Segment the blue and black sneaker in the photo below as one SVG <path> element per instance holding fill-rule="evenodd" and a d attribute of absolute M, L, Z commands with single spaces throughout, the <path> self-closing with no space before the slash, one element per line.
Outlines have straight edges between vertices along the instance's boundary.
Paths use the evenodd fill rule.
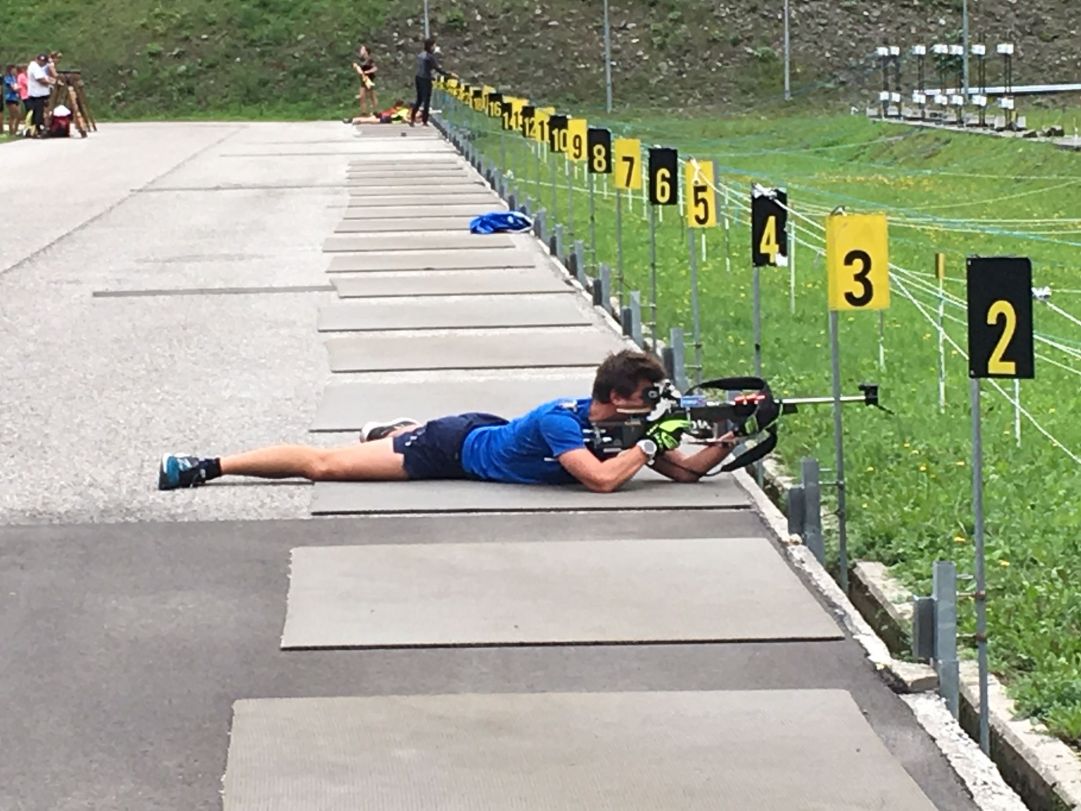
<path fill-rule="evenodd" d="M 210 460 L 201 459 L 197 457 L 169 454 L 164 454 L 161 460 L 159 471 L 158 490 L 169 490 L 202 486 L 207 480 L 207 464 Z"/>

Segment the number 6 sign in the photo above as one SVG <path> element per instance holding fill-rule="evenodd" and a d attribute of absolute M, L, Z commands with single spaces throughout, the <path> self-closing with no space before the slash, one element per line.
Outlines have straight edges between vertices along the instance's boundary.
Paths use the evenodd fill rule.
<path fill-rule="evenodd" d="M 887 222 L 884 214 L 834 214 L 827 218 L 826 227 L 828 286 L 829 310 L 880 310 L 888 308 L 890 303 Z"/>

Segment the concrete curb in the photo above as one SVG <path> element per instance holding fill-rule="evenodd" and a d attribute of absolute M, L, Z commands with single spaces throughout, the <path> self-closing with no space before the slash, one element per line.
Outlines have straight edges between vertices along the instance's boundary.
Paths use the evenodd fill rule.
<path fill-rule="evenodd" d="M 781 543 L 793 565 L 808 577 L 827 601 L 833 613 L 864 649 L 870 662 L 896 691 L 911 694 L 937 685 L 933 670 L 925 665 L 916 665 L 896 660 L 885 643 L 842 591 L 829 573 L 797 536 L 788 532 L 786 517 L 746 470 L 735 471 L 735 478 L 751 499 L 754 508 Z M 996 766 L 980 750 L 977 744 L 948 712 L 943 701 L 935 695 L 923 694 L 903 697 L 917 719 L 949 761 L 978 806 L 985 811 L 1023 811 L 1026 806 L 1003 778 Z M 788 488 L 774 476 L 776 463 L 766 465 L 766 479 L 773 479 L 770 488 L 782 492 Z"/>
<path fill-rule="evenodd" d="M 1038 811 L 1062 811 L 1066 809 L 1081 809 L 1081 758 L 1067 745 L 1047 732 L 1043 725 L 1018 716 L 1014 702 L 1008 697 L 1004 684 L 992 675 L 989 680 L 989 697 L 992 758 L 999 767 L 1008 783 L 1019 793 L 1029 808 Z M 906 651 L 912 614 L 911 595 L 880 563 L 860 562 L 853 567 L 853 603 L 866 603 L 875 624 L 888 626 L 887 639 L 898 640 L 899 644 L 890 646 L 895 651 Z M 961 726 L 973 737 L 978 736 L 978 670 L 974 661 L 961 662 Z"/>

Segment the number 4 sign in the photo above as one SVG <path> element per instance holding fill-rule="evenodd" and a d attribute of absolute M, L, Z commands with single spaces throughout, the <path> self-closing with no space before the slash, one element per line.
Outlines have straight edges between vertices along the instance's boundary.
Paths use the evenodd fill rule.
<path fill-rule="evenodd" d="M 1029 379 L 1034 377 L 1032 282 L 1031 261 L 1026 258 L 983 258 L 969 257 L 966 268 L 967 290 L 969 370 L 971 378 L 1006 378 Z"/>
<path fill-rule="evenodd" d="M 752 188 L 752 263 L 754 267 L 775 266 L 786 266 L 788 253 L 786 229 L 787 219 L 787 193 L 782 189 L 767 189 L 755 184 Z"/>
<path fill-rule="evenodd" d="M 890 301 L 887 220 L 884 214 L 832 214 L 826 220 L 827 266 L 829 281 L 828 301 L 830 310 L 880 310 L 888 308 Z"/>

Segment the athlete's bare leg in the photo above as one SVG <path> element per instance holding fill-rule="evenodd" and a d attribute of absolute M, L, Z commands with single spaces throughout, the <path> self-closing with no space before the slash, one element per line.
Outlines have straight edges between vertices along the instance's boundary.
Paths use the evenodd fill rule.
<path fill-rule="evenodd" d="M 222 475 L 240 475 L 274 479 L 300 477 L 315 481 L 401 481 L 407 478 L 404 467 L 404 456 L 394 451 L 392 437 L 335 448 L 322 448 L 299 445 L 280 445 L 220 458 Z"/>

